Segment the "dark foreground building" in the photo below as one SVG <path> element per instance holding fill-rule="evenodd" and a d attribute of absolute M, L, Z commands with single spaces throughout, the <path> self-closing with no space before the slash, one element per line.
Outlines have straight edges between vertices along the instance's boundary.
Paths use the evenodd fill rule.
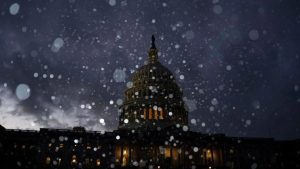
<path fill-rule="evenodd" d="M 184 107 L 181 90 L 178 86 L 171 72 L 158 61 L 158 57 L 153 36 L 152 45 L 150 49 L 148 63 L 139 69 L 133 76 L 133 85 L 125 91 L 124 103 L 120 108 L 121 113 L 118 130 L 111 132 L 97 132 L 87 131 L 82 127 L 75 127 L 71 130 L 47 129 L 43 128 L 39 131 L 11 130 L 0 126 L 0 169 L 18 168 L 39 169 L 60 169 L 83 168 L 89 169 L 104 168 L 145 168 L 150 169 L 159 168 L 212 169 L 216 168 L 237 169 L 259 169 L 300 168 L 300 140 L 284 141 L 276 141 L 272 139 L 227 137 L 221 134 L 210 135 L 193 132 L 188 130 L 188 114 Z"/>

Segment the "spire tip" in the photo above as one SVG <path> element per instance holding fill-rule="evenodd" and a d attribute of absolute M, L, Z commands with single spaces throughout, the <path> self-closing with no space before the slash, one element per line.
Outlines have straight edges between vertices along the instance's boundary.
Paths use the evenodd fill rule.
<path fill-rule="evenodd" d="M 156 49 L 155 42 L 155 38 L 153 34 L 151 38 L 152 40 L 152 44 L 151 48 L 154 49 Z"/>
<path fill-rule="evenodd" d="M 154 35 L 152 35 L 151 39 L 152 43 L 151 41 L 151 47 L 149 51 L 149 62 L 153 63 L 158 61 L 157 49 L 156 48 L 155 43 L 155 39 Z"/>

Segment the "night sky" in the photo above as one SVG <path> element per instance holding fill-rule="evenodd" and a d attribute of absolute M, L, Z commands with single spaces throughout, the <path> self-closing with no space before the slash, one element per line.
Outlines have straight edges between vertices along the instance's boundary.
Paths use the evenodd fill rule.
<path fill-rule="evenodd" d="M 190 130 L 206 133 L 223 133 L 230 136 L 261 137 L 274 137 L 278 139 L 300 138 L 300 0 L 294 0 L 172 0 L 168 1 L 132 0 L 91 0 L 87 1 L 71 0 L 0 0 L 0 124 L 7 128 L 34 129 L 45 128 L 70 128 L 74 126 L 83 126 L 88 130 L 112 131 L 118 127 L 118 108 L 122 103 L 126 87 L 130 82 L 132 74 L 147 61 L 148 53 L 152 33 L 156 36 L 156 45 L 159 51 L 159 61 L 171 70 L 183 91 L 185 104 L 189 113 Z"/>

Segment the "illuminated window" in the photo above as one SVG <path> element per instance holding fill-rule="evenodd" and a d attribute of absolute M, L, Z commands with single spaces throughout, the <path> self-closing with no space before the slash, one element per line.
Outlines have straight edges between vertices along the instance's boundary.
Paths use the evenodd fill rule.
<path fill-rule="evenodd" d="M 158 118 L 163 119 L 164 115 L 163 108 L 161 108 L 160 111 L 160 117 Z"/>
<path fill-rule="evenodd" d="M 154 111 L 154 117 L 157 121 L 158 117 L 158 112 L 156 108 Z"/>
<path fill-rule="evenodd" d="M 169 147 L 166 147 L 165 150 L 165 158 L 167 158 L 171 157 L 171 151 Z"/>
<path fill-rule="evenodd" d="M 58 158 L 58 163 L 60 166 L 61 160 L 61 158 Z"/>
<path fill-rule="evenodd" d="M 50 157 L 46 157 L 46 164 L 49 165 L 51 161 L 51 158 Z"/>
<path fill-rule="evenodd" d="M 96 161 L 96 165 L 99 166 L 100 166 L 101 162 L 100 163 L 100 159 L 97 159 Z"/>
<path fill-rule="evenodd" d="M 207 150 L 206 153 L 206 157 L 209 161 L 212 157 L 212 154 L 210 150 Z"/>
<path fill-rule="evenodd" d="M 149 108 L 149 119 L 152 119 L 152 108 Z"/>
<path fill-rule="evenodd" d="M 127 164 L 127 151 L 125 150 L 123 150 L 123 155 L 122 162 L 122 166 L 126 166 Z"/>
<path fill-rule="evenodd" d="M 76 155 L 73 155 L 72 157 L 71 164 L 73 165 L 77 164 Z"/>
<path fill-rule="evenodd" d="M 148 109 L 144 108 L 144 114 L 143 118 L 146 119 L 147 117 L 147 110 Z"/>

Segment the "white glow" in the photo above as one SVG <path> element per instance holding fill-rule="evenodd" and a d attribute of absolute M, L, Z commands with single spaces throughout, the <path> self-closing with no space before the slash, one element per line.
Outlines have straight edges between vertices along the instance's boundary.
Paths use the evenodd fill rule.
<path fill-rule="evenodd" d="M 17 98 L 21 100 L 25 100 L 29 98 L 31 93 L 30 88 L 27 84 L 19 84 L 16 89 L 16 94 Z"/>
<path fill-rule="evenodd" d="M 18 14 L 20 7 L 21 6 L 17 3 L 15 3 L 11 5 L 9 9 L 9 11 L 11 15 L 15 15 Z"/>
<path fill-rule="evenodd" d="M 109 0 L 109 5 L 114 6 L 116 5 L 116 0 Z"/>

